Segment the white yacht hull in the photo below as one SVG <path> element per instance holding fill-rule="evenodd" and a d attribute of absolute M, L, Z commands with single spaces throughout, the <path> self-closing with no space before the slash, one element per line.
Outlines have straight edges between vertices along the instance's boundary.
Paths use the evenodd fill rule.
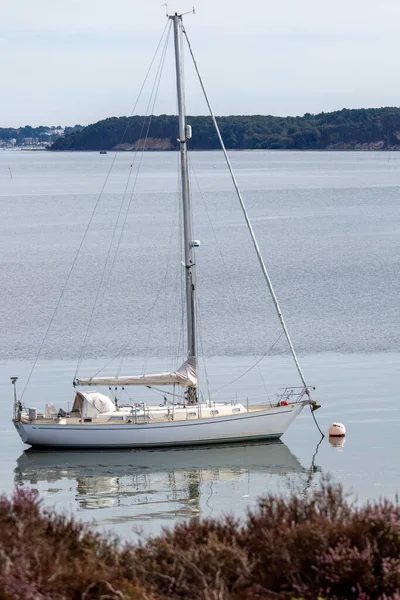
<path fill-rule="evenodd" d="M 227 416 L 183 421 L 135 424 L 105 424 L 84 423 L 80 424 L 36 423 L 13 422 L 23 442 L 32 446 L 41 446 L 79 448 L 139 448 L 176 446 L 221 443 L 280 438 L 308 401 L 302 401 L 282 406 Z"/>

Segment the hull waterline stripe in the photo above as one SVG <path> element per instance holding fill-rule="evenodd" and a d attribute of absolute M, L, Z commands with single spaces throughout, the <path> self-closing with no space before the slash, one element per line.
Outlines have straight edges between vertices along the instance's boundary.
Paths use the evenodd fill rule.
<path fill-rule="evenodd" d="M 30 445 L 37 448 L 50 446 L 53 447 L 68 449 L 66 448 L 89 448 L 98 449 L 111 448 L 115 449 L 120 448 L 160 448 L 167 447 L 190 446 L 195 446 L 207 444 L 211 445 L 236 442 L 240 443 L 247 441 L 252 441 L 272 439 L 279 439 L 284 433 L 279 433 L 277 434 L 268 434 L 257 436 L 240 437 L 217 439 L 210 439 L 198 441 L 178 442 L 150 443 L 144 443 L 120 445 L 116 444 L 111 446 L 99 445 L 81 445 L 77 444 L 65 445 L 46 444 L 35 444 L 30 442 L 26 442 Z"/>

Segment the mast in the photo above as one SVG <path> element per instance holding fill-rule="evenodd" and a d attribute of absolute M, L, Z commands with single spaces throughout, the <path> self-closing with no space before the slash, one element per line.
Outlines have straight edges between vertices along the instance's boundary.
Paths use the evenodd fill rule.
<path fill-rule="evenodd" d="M 183 214 L 184 238 L 185 277 L 186 291 L 187 333 L 187 341 L 188 357 L 197 357 L 196 341 L 195 263 L 191 216 L 187 151 L 187 142 L 191 135 L 191 128 L 186 123 L 182 60 L 182 30 L 181 26 L 182 16 L 176 13 L 168 18 L 173 19 L 176 74 L 177 95 L 179 122 L 179 138 L 181 173 L 181 183 Z M 196 388 L 190 387 L 187 392 L 188 403 L 193 403 L 197 401 Z"/>

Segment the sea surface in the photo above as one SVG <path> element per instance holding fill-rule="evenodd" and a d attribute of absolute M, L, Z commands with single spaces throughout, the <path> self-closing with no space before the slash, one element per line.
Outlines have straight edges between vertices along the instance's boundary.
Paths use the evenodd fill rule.
<path fill-rule="evenodd" d="M 153 534 L 185 517 L 233 514 L 243 517 L 259 496 L 272 492 L 304 494 L 328 474 L 360 503 L 383 495 L 394 499 L 400 488 L 400 401 L 397 383 L 400 371 L 400 154 L 384 152 L 308 152 L 256 151 L 231 153 L 231 160 L 306 379 L 315 389 L 313 396 L 323 407 L 314 414 L 324 433 L 335 419 L 346 424 L 347 437 L 335 444 L 321 437 L 309 411 L 305 410 L 278 443 L 158 451 L 32 452 L 24 446 L 12 425 L 12 376 L 18 376 L 18 393 L 25 405 L 43 410 L 46 401 L 67 409 L 73 401 L 72 378 L 102 372 L 137 374 L 174 368 L 183 360 L 185 341 L 182 316 L 181 213 L 178 194 L 177 161 L 175 153 L 118 154 L 5 151 L 0 152 L 0 450 L 0 489 L 9 495 L 17 485 L 33 487 L 46 504 L 126 539 Z M 196 152 L 190 158 L 193 212 L 193 237 L 201 243 L 196 255 L 199 323 L 200 379 L 203 397 L 254 403 L 273 398 L 280 388 L 300 383 L 266 288 L 222 156 L 216 152 Z M 128 391 L 134 402 L 145 397 L 157 402 L 164 400 L 161 392 Z"/>

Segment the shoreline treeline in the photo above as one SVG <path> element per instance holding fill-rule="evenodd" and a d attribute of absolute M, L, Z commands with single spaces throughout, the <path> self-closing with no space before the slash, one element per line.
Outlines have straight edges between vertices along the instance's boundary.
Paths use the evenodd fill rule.
<path fill-rule="evenodd" d="M 283 117 L 256 115 L 246 116 L 223 116 L 217 118 L 226 147 L 231 150 L 260 149 L 286 149 L 309 150 L 338 149 L 400 149 L 400 108 L 393 107 L 371 109 L 343 109 L 335 112 L 314 114 L 307 113 L 300 117 Z M 53 143 L 50 150 L 108 150 L 115 149 L 128 150 L 144 148 L 150 150 L 169 150 L 177 147 L 178 117 L 171 115 L 153 116 L 147 117 L 140 116 L 124 117 L 112 117 L 73 131 Z M 192 116 L 186 117 L 194 132 L 189 146 L 195 150 L 212 150 L 220 147 L 210 116 Z"/>

